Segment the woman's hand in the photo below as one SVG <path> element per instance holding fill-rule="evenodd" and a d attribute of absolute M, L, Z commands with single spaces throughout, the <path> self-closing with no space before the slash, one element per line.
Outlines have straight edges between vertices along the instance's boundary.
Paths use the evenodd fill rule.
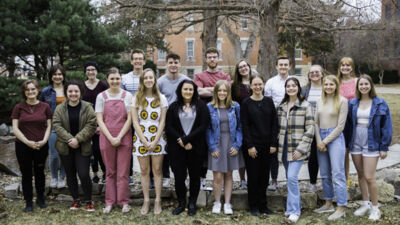
<path fill-rule="evenodd" d="M 79 143 L 76 138 L 72 138 L 68 140 L 68 143 L 69 147 L 74 148 L 72 149 L 77 149 L 79 147 Z"/>
<path fill-rule="evenodd" d="M 121 139 L 118 137 L 114 138 L 112 138 L 110 142 L 112 143 L 110 144 L 114 147 L 117 147 L 121 145 Z"/>
<path fill-rule="evenodd" d="M 184 147 L 185 150 L 192 150 L 192 147 L 191 143 L 187 143 Z"/>
<path fill-rule="evenodd" d="M 217 150 L 211 153 L 212 157 L 217 158 L 219 158 L 219 150 Z"/>
<path fill-rule="evenodd" d="M 250 157 L 255 158 L 257 157 L 257 151 L 255 147 L 250 148 L 248 149 L 248 153 Z"/>
<path fill-rule="evenodd" d="M 277 148 L 275 147 L 270 147 L 270 154 L 272 154 L 276 152 L 277 150 Z"/>
<path fill-rule="evenodd" d="M 327 150 L 326 145 L 322 142 L 317 144 L 317 149 L 322 152 L 328 151 Z"/>
<path fill-rule="evenodd" d="M 179 138 L 178 137 L 177 142 L 182 148 L 186 148 L 185 147 L 181 138 Z"/>
<path fill-rule="evenodd" d="M 230 152 L 229 151 L 230 156 L 234 156 L 238 154 L 238 150 L 233 147 L 231 147 Z"/>
<path fill-rule="evenodd" d="M 151 141 L 153 142 L 150 142 L 148 147 L 147 148 L 148 151 L 154 151 L 155 147 L 156 149 L 157 143 L 156 141 Z"/>
<path fill-rule="evenodd" d="M 382 160 L 386 158 L 387 156 L 387 152 L 385 151 L 381 151 L 379 152 L 380 156 L 380 157 Z"/>
<path fill-rule="evenodd" d="M 294 151 L 292 154 L 292 159 L 294 160 L 298 160 L 302 155 L 302 153 L 298 151 Z"/>
<path fill-rule="evenodd" d="M 100 133 L 100 127 L 97 127 L 95 133 L 95 134 L 99 135 Z"/>

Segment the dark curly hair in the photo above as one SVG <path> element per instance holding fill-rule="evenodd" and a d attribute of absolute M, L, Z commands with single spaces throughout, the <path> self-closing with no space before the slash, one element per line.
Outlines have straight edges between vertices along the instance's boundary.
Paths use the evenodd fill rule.
<path fill-rule="evenodd" d="M 184 84 L 189 84 L 193 85 L 194 92 L 190 104 L 194 106 L 197 106 L 199 99 L 199 97 L 197 89 L 197 85 L 191 80 L 186 80 L 181 81 L 176 90 L 177 99 L 176 101 L 180 107 L 184 105 L 184 102 L 182 94 L 182 88 Z"/>

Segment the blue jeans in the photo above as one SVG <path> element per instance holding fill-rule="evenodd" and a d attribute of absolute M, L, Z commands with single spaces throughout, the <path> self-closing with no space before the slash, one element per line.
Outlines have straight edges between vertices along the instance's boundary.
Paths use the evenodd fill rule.
<path fill-rule="evenodd" d="M 348 198 L 346 181 L 345 174 L 344 164 L 346 148 L 345 147 L 345 140 L 342 132 L 339 136 L 326 146 L 328 150 L 324 152 L 318 151 L 317 153 L 318 157 L 318 161 L 320 168 L 320 173 L 322 180 L 323 192 L 325 200 L 333 200 L 335 196 L 334 190 L 336 191 L 337 205 L 339 206 L 343 206 L 347 205 Z M 329 135 L 335 128 L 329 128 L 327 129 L 320 129 L 320 134 L 322 140 Z M 335 189 L 333 186 L 334 183 Z"/>
<path fill-rule="evenodd" d="M 282 161 L 285 168 L 287 181 L 287 188 L 288 192 L 286 206 L 286 210 L 285 215 L 295 214 L 296 215 L 300 215 L 301 213 L 301 200 L 299 184 L 298 179 L 298 175 L 304 160 L 289 161 L 288 163 L 287 158 L 287 135 L 285 135 L 284 147 L 283 148 Z"/>
<path fill-rule="evenodd" d="M 49 167 L 51 175 L 51 178 L 56 179 L 60 178 L 63 179 L 65 178 L 65 171 L 63 165 L 62 165 L 60 157 L 55 147 L 55 143 L 57 138 L 57 136 L 54 130 L 52 130 L 48 141 L 49 147 Z M 57 172 L 60 171 L 60 174 Z"/>

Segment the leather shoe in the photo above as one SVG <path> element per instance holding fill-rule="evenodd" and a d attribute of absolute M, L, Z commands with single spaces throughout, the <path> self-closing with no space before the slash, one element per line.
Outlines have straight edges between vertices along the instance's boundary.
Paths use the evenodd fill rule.
<path fill-rule="evenodd" d="M 26 206 L 23 211 L 26 213 L 28 212 L 32 212 L 33 210 L 33 203 L 32 202 L 28 202 L 27 201 Z"/>
<path fill-rule="evenodd" d="M 172 213 L 174 215 L 178 215 L 184 211 L 185 209 L 186 201 L 179 201 L 179 203 L 178 207 L 173 210 Z"/>
<path fill-rule="evenodd" d="M 196 205 L 193 203 L 189 203 L 188 210 L 188 215 L 190 216 L 194 216 L 196 214 L 197 210 Z"/>
<path fill-rule="evenodd" d="M 37 197 L 36 203 L 41 209 L 46 208 L 47 208 L 47 205 L 45 203 L 44 197 Z"/>
<path fill-rule="evenodd" d="M 252 216 L 259 216 L 260 215 L 260 211 L 257 209 L 250 209 L 250 212 Z"/>
<path fill-rule="evenodd" d="M 261 212 L 259 213 L 270 215 L 275 214 L 275 212 L 274 212 L 268 208 L 266 208 L 258 210 Z"/>

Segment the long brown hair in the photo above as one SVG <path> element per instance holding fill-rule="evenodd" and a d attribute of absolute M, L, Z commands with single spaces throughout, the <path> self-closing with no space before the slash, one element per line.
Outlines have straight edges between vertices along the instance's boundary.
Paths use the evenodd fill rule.
<path fill-rule="evenodd" d="M 210 104 L 214 106 L 214 108 L 218 108 L 220 104 L 220 101 L 218 97 L 218 91 L 219 89 L 223 84 L 226 88 L 227 92 L 227 96 L 225 100 L 225 107 L 228 108 L 233 104 L 233 102 L 231 96 L 231 88 L 229 84 L 226 80 L 220 80 L 218 81 L 217 81 L 214 87 L 213 94 L 213 98 Z"/>
<path fill-rule="evenodd" d="M 235 69 L 234 81 L 232 85 L 232 96 L 235 100 L 236 99 L 240 96 L 240 85 L 241 85 L 243 81 L 241 80 L 243 79 L 242 76 L 239 71 L 239 65 L 241 62 L 245 62 L 249 68 L 249 81 L 252 75 L 252 70 L 250 65 L 246 60 L 242 59 L 236 64 Z"/>
<path fill-rule="evenodd" d="M 359 90 L 358 86 L 359 86 L 360 79 L 367 79 L 370 84 L 371 90 L 370 88 L 369 97 L 372 98 L 377 97 L 377 96 L 374 85 L 372 78 L 368 75 L 367 74 L 363 74 L 357 79 L 356 88 L 356 98 L 360 100 L 362 95 Z"/>
<path fill-rule="evenodd" d="M 153 74 L 154 82 L 152 89 L 152 94 L 154 98 L 152 107 L 156 107 L 160 106 L 160 92 L 157 83 L 157 79 L 155 73 L 151 68 L 148 68 L 144 70 L 140 76 L 139 83 L 139 87 L 137 93 L 135 94 L 136 102 L 135 106 L 133 107 L 140 108 L 138 107 L 146 108 L 147 104 L 147 102 L 145 94 L 144 77 L 147 72 L 151 72 Z"/>

